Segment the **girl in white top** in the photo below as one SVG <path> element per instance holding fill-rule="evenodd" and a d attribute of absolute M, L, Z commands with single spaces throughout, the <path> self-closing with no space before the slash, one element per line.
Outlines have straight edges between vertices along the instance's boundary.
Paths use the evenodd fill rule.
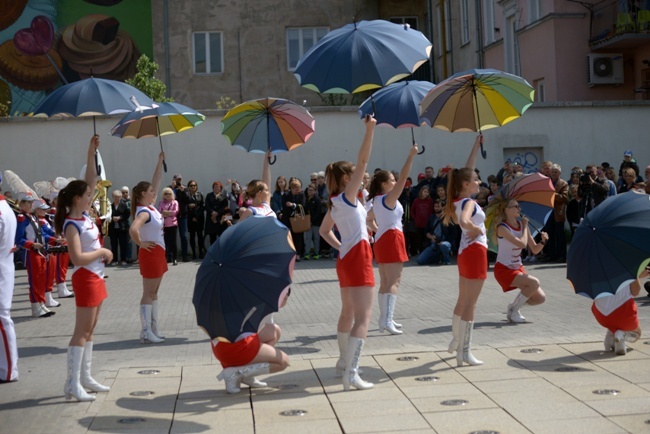
<path fill-rule="evenodd" d="M 391 172 L 382 170 L 375 174 L 370 184 L 368 202 L 372 204 L 368 216 L 369 223 L 375 232 L 374 252 L 380 275 L 380 284 L 378 299 L 380 311 L 379 324 L 380 333 L 387 329 L 391 334 L 402 334 L 393 318 L 397 297 L 398 288 L 403 268 L 403 263 L 408 261 L 402 225 L 403 208 L 398 199 L 403 190 L 415 156 L 419 150 L 415 143 L 411 149 L 397 181 Z"/>
<path fill-rule="evenodd" d="M 476 139 L 465 167 L 451 170 L 448 175 L 447 195 L 443 223 L 448 225 L 452 222 L 458 224 L 462 231 L 461 241 L 457 261 L 459 272 L 459 294 L 453 314 L 452 328 L 453 338 L 447 350 L 451 353 L 457 350 L 457 365 L 462 366 L 464 362 L 473 365 L 480 365 L 484 363 L 476 358 L 470 353 L 471 337 L 473 328 L 475 307 L 487 275 L 488 264 L 487 255 L 487 243 L 486 232 L 484 224 L 485 216 L 481 208 L 471 197 L 479 192 L 479 179 L 474 169 L 478 150 L 483 140 L 483 136 L 479 135 Z"/>
<path fill-rule="evenodd" d="M 364 138 L 359 152 L 356 167 L 352 162 L 342 161 L 328 164 L 326 171 L 327 187 L 330 194 L 330 207 L 323 220 L 319 232 L 328 244 L 338 250 L 337 271 L 341 289 L 342 306 L 337 329 L 337 335 L 340 353 L 340 357 L 337 363 L 337 373 L 343 372 L 343 382 L 344 390 L 349 390 L 351 385 L 359 390 L 373 388 L 373 383 L 366 382 L 359 377 L 358 364 L 364 341 L 366 337 L 371 316 L 374 293 L 374 273 L 372 267 L 372 253 L 368 239 L 366 224 L 366 212 L 357 195 L 370 157 L 376 120 L 371 116 L 366 116 L 364 120 L 366 128 Z M 332 231 L 335 223 L 341 236 L 341 242 L 336 238 Z"/>
<path fill-rule="evenodd" d="M 521 290 L 507 309 L 507 318 L 509 322 L 520 323 L 525 322 L 525 318 L 520 314 L 519 309 L 525 305 L 537 305 L 545 302 L 545 294 L 541 287 L 538 279 L 527 274 L 522 264 L 521 255 L 521 249 L 528 247 L 530 254 L 540 253 L 549 237 L 545 232 L 541 232 L 541 243 L 536 243 L 528 228 L 528 219 L 520 214 L 521 209 L 515 198 L 498 204 L 497 217 L 494 221 L 498 247 L 497 259 L 494 269 L 495 278 L 505 292 L 518 288 Z M 516 220 L 521 217 L 521 221 Z"/>
<path fill-rule="evenodd" d="M 131 238 L 140 248 L 138 255 L 140 270 L 143 280 L 143 291 L 140 303 L 140 310 L 141 326 L 140 339 L 142 343 L 159 343 L 164 342 L 164 337 L 158 330 L 158 292 L 164 274 L 167 270 L 164 236 L 164 218 L 155 207 L 157 193 L 160 189 L 164 153 L 160 152 L 151 183 L 144 181 L 139 182 L 133 189 L 132 224 L 129 230 Z"/>
<path fill-rule="evenodd" d="M 107 294 L 103 276 L 104 264 L 112 261 L 112 251 L 102 247 L 99 241 L 99 231 L 96 225 L 87 215 L 87 211 L 91 205 L 97 176 L 95 169 L 95 152 L 99 146 L 99 136 L 92 136 L 88 150 L 85 181 L 76 180 L 71 182 L 58 194 L 58 207 L 55 217 L 55 229 L 58 234 L 63 233 L 67 241 L 70 258 L 75 266 L 72 278 L 76 296 L 76 321 L 73 335 L 69 343 L 67 359 L 68 367 L 68 376 L 64 389 L 66 399 L 74 398 L 80 401 L 91 401 L 95 399 L 95 395 L 89 395 L 83 388 L 96 392 L 107 392 L 110 388 L 100 384 L 91 377 L 91 370 L 93 343 L 93 335 L 103 301 Z"/>
<path fill-rule="evenodd" d="M 270 165 L 269 161 L 272 155 L 270 149 L 266 154 L 264 159 L 263 168 L 262 180 L 253 180 L 248 183 L 246 191 L 246 198 L 249 198 L 253 201 L 249 207 L 240 209 L 239 213 L 240 217 L 240 221 L 250 216 L 272 217 L 277 218 L 275 213 L 269 204 L 271 199 L 271 194 L 269 186 L 271 183 L 271 178 Z"/>

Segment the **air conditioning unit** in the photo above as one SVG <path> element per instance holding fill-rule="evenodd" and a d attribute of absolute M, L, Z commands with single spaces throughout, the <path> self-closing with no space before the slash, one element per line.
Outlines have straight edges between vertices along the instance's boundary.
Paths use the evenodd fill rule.
<path fill-rule="evenodd" d="M 589 86 L 604 84 L 624 84 L 624 74 L 623 57 L 622 53 L 592 53 L 587 56 L 588 64 L 588 82 Z"/>

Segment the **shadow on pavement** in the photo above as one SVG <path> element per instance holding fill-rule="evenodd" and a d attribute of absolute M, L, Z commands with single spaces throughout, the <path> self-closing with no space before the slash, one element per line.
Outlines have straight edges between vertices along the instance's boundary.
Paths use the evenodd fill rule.
<path fill-rule="evenodd" d="M 35 399 L 28 399 L 6 403 L 0 405 L 0 412 L 7 410 L 25 409 L 27 408 L 44 406 L 45 405 L 61 405 L 63 398 L 60 394 L 59 396 L 46 397 Z"/>
<path fill-rule="evenodd" d="M 505 320 L 500 322 L 476 322 L 474 325 L 474 329 L 485 328 L 489 328 L 498 329 L 503 327 L 507 327 L 520 326 L 533 323 L 529 322 L 520 324 L 511 323 Z M 451 332 L 451 324 L 447 325 L 423 329 L 418 331 L 418 334 L 428 334 L 443 333 L 447 333 Z"/>
<path fill-rule="evenodd" d="M 63 348 L 60 348 L 48 346 L 32 346 L 28 347 L 18 347 L 19 358 L 25 358 L 38 356 L 58 354 L 63 354 L 67 353 L 67 347 Z"/>
<path fill-rule="evenodd" d="M 195 343 L 205 343 L 205 341 L 191 341 L 186 338 L 175 338 L 167 337 L 163 343 L 155 344 L 142 344 L 139 339 L 132 339 L 120 341 L 102 342 L 95 342 L 94 347 L 94 351 L 110 351 L 126 349 L 133 349 L 147 347 L 163 347 L 173 345 L 185 345 Z"/>
<path fill-rule="evenodd" d="M 97 416 L 95 417 L 86 417 L 79 420 L 80 425 L 87 427 L 90 432 L 96 431 L 106 433 L 139 432 L 138 427 L 143 431 L 153 432 L 154 428 L 161 432 L 169 432 L 169 429 L 162 430 L 161 427 L 165 422 L 169 422 L 170 427 L 173 428 L 173 432 L 192 433 L 197 433 L 210 431 L 211 427 L 201 424 L 195 422 L 163 419 L 159 419 L 148 417 L 143 418 L 145 421 L 138 421 L 139 417 L 132 417 L 126 416 L 122 418 L 114 416 Z M 120 418 L 131 422 L 125 423 L 121 426 L 112 429 L 107 427 L 116 424 Z M 98 425 L 98 429 L 93 429 L 92 424 Z"/>

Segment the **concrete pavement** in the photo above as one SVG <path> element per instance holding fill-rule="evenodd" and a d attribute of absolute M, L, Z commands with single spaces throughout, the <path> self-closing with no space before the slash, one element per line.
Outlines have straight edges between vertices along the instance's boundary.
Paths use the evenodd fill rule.
<path fill-rule="evenodd" d="M 529 264 L 529 273 L 539 277 L 547 294 L 546 304 L 521 310 L 530 323 L 518 325 L 505 322 L 505 309 L 515 295 L 502 293 L 491 272 L 478 302 L 473 353 L 486 363 L 482 366 L 455 368 L 455 358 L 445 351 L 450 338 L 451 313 L 457 296 L 457 268 L 453 266 L 418 267 L 413 260 L 405 266 L 395 319 L 403 324 L 404 334 L 398 337 L 377 332 L 377 308 L 363 355 L 364 379 L 375 382 L 373 390 L 343 392 L 340 380 L 333 376 L 337 357 L 336 328 L 340 302 L 333 260 L 322 260 L 297 263 L 293 289 L 288 305 L 275 318 L 284 331 L 279 347 L 291 356 L 292 366 L 284 372 L 265 377 L 270 387 L 228 395 L 215 377 L 221 370 L 213 356 L 207 337 L 197 328 L 191 299 L 198 262 L 180 263 L 165 275 L 160 293 L 161 328 L 167 337 L 165 344 L 143 345 L 138 341 L 141 283 L 137 266 L 107 268 L 109 298 L 105 301 L 95 336 L 93 374 L 112 388 L 109 393 L 99 394 L 93 403 L 66 402 L 63 396 L 67 346 L 74 324 L 74 300 L 64 300 L 53 318 L 31 319 L 25 271 L 18 271 L 12 312 L 18 337 L 20 381 L 0 386 L 0 433 L 90 432 L 175 433 L 225 432 L 246 433 L 330 433 L 381 432 L 446 433 L 492 432 L 509 433 L 588 433 L 650 432 L 650 338 L 642 337 L 625 357 L 603 352 L 604 331 L 590 313 L 591 300 L 575 295 L 567 282 L 565 264 Z M 650 325 L 650 300 L 644 290 L 637 300 L 642 329 Z"/>

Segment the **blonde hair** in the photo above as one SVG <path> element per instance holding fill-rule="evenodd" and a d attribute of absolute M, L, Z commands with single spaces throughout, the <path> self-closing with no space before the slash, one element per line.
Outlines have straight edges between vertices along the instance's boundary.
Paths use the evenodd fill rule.
<path fill-rule="evenodd" d="M 165 187 L 162 192 L 163 196 L 167 193 L 170 193 L 172 197 L 172 200 L 175 200 L 176 198 L 174 192 L 170 187 Z"/>

